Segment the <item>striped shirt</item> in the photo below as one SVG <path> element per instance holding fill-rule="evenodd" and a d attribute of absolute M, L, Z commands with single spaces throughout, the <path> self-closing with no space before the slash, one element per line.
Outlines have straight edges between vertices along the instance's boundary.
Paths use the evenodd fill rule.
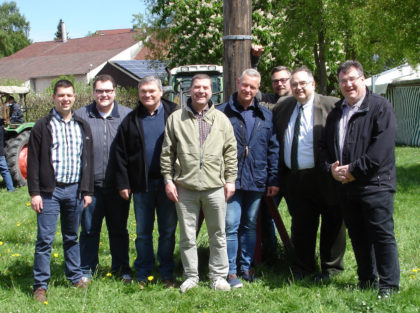
<path fill-rule="evenodd" d="M 80 125 L 72 118 L 66 122 L 54 108 L 53 111 L 53 117 L 51 120 L 50 124 L 52 131 L 52 136 L 51 157 L 53 166 L 55 173 L 55 178 L 58 183 L 66 183 L 64 184 L 78 183 L 80 179 L 81 167 L 81 157 L 83 145 L 82 131 Z"/>

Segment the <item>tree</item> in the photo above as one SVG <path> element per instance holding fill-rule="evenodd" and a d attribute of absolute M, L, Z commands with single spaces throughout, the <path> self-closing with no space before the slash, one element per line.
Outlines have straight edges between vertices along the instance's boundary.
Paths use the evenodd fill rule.
<path fill-rule="evenodd" d="M 339 63 L 347 59 L 358 59 L 364 66 L 367 75 L 373 74 L 408 61 L 414 64 L 420 62 L 420 11 L 417 1 L 409 0 L 402 2 L 397 0 L 253 0 L 252 24 L 253 42 L 264 46 L 265 50 L 258 67 L 262 75 L 264 85 L 269 89 L 271 68 L 278 65 L 284 65 L 293 68 L 303 65 L 308 66 L 314 73 L 319 93 L 327 94 L 338 91 L 336 72 Z M 222 63 L 222 54 L 223 0 L 146 0 L 150 8 L 148 20 L 140 19 L 144 37 L 153 32 L 160 34 L 156 37 L 166 40 L 166 47 L 169 51 L 165 56 L 170 66 L 192 63 Z"/>
<path fill-rule="evenodd" d="M 0 5 L 0 57 L 8 56 L 14 53 L 30 44 L 32 42 L 28 39 L 29 29 L 30 31 L 29 23 L 22 14 L 21 15 L 14 1 L 9 2 L 5 2 Z"/>

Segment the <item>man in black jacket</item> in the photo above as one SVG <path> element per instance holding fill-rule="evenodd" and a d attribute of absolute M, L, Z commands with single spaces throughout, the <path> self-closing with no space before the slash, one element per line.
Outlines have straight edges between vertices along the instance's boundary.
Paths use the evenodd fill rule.
<path fill-rule="evenodd" d="M 34 299 L 41 302 L 46 301 L 46 292 L 50 275 L 50 255 L 56 231 L 59 213 L 61 217 L 61 227 L 67 278 L 75 287 L 86 288 L 87 284 L 82 278 L 82 272 L 80 266 L 80 252 L 78 238 L 78 230 L 82 208 L 90 204 L 93 191 L 93 170 L 92 137 L 89 125 L 81 119 L 74 115 L 71 110 L 75 100 L 74 88 L 71 82 L 66 80 L 60 80 L 55 84 L 53 98 L 55 106 L 51 111 L 49 115 L 39 120 L 32 129 L 28 147 L 28 190 L 31 197 L 31 207 L 37 214 L 38 231 L 34 259 Z"/>
<path fill-rule="evenodd" d="M 379 287 L 380 295 L 387 296 L 399 288 L 399 276 L 400 272 L 398 258 L 397 246 L 394 233 L 393 210 L 393 198 L 396 188 L 395 150 L 396 118 L 391 105 L 385 98 L 368 92 L 366 87 L 363 69 L 360 63 L 356 61 L 346 61 L 338 67 L 338 77 L 340 86 L 344 99 L 338 102 L 335 107 L 328 116 L 319 156 L 320 164 L 325 172 L 329 172 L 336 181 L 337 188 L 344 219 L 351 239 L 358 267 L 358 275 L 361 288 L 372 287 Z M 377 280 L 379 275 L 379 285 Z"/>
<path fill-rule="evenodd" d="M 169 115 L 178 108 L 176 104 L 162 99 L 162 85 L 159 78 L 149 75 L 141 80 L 138 87 L 139 95 L 139 102 L 137 108 L 126 117 L 122 123 L 116 138 L 116 186 L 122 198 L 127 200 L 133 192 L 137 235 L 136 242 L 137 258 L 134 264 L 141 287 L 147 283 L 147 277 L 151 274 L 155 262 L 153 248 L 153 228 L 156 209 L 159 232 L 158 256 L 161 278 L 167 288 L 174 285 L 173 275 L 174 261 L 173 257 L 177 219 L 174 203 L 167 198 L 163 178 L 160 172 L 160 158 L 166 121 Z"/>

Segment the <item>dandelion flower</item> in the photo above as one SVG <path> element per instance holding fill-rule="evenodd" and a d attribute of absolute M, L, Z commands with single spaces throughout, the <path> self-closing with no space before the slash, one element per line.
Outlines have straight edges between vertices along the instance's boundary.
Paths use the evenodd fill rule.
<path fill-rule="evenodd" d="M 12 252 L 11 251 L 8 247 L 7 252 L 8 253 Z"/>
<path fill-rule="evenodd" d="M 99 242 L 99 246 L 102 246 L 103 245 L 102 242 Z"/>
<path fill-rule="evenodd" d="M 43 303 L 44 305 L 48 305 L 48 301 L 44 301 Z"/>
<path fill-rule="evenodd" d="M 408 277 L 410 277 L 410 279 L 414 279 L 415 277 L 416 276 L 412 274 Z"/>
<path fill-rule="evenodd" d="M 108 272 L 106 275 L 106 277 L 111 277 L 112 275 L 112 273 Z"/>
<path fill-rule="evenodd" d="M 4 242 L 0 241 L 0 246 L 4 244 L 2 243 Z"/>
<path fill-rule="evenodd" d="M 413 272 L 417 273 L 419 271 L 418 268 L 413 268 L 412 271 Z M 0 245 L 1 245 L 1 244 L 0 243 Z"/>
<path fill-rule="evenodd" d="M 55 253 L 53 254 L 54 258 L 58 258 L 59 254 L 58 256 L 58 253 Z"/>
<path fill-rule="evenodd" d="M 27 201 L 26 206 L 31 206 L 31 204 L 32 203 L 28 202 Z"/>
<path fill-rule="evenodd" d="M 16 225 L 18 227 L 22 224 L 19 222 L 17 222 Z"/>
<path fill-rule="evenodd" d="M 147 278 L 149 282 L 153 281 L 154 277 L 152 276 L 148 276 Z"/>

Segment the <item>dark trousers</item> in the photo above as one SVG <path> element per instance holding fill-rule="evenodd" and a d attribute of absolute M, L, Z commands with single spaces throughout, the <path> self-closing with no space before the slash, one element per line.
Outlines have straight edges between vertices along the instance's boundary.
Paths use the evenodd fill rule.
<path fill-rule="evenodd" d="M 129 237 L 127 229 L 127 223 L 129 212 L 129 206 L 130 202 L 121 198 L 116 189 L 108 188 L 95 187 L 94 194 L 91 204 L 83 210 L 81 222 L 80 245 L 81 267 L 84 275 L 88 277 L 95 272 L 99 262 L 98 255 L 100 236 L 103 219 L 105 218 L 108 230 L 112 263 L 111 269 L 113 272 L 130 273 L 129 258 Z"/>
<path fill-rule="evenodd" d="M 341 194 L 341 205 L 345 222 L 349 233 L 358 267 L 358 272 L 359 280 L 362 286 L 368 284 L 375 285 L 379 274 L 379 289 L 398 289 L 399 285 L 400 273 L 397 245 L 394 234 L 393 207 L 393 193 L 389 191 L 384 191 L 375 193 L 368 195 L 356 195 L 348 193 L 343 187 Z"/>
<path fill-rule="evenodd" d="M 287 174 L 285 198 L 292 218 L 291 233 L 291 240 L 294 246 L 294 255 L 293 270 L 295 274 L 306 276 L 316 271 L 315 255 L 317 234 L 320 217 L 321 219 L 320 246 L 321 271 L 324 273 L 335 274 L 343 272 L 343 259 L 345 251 L 346 241 L 345 227 L 341 215 L 339 207 L 334 205 L 328 205 L 321 188 L 327 188 L 319 183 L 319 173 L 314 169 L 309 169 Z"/>

